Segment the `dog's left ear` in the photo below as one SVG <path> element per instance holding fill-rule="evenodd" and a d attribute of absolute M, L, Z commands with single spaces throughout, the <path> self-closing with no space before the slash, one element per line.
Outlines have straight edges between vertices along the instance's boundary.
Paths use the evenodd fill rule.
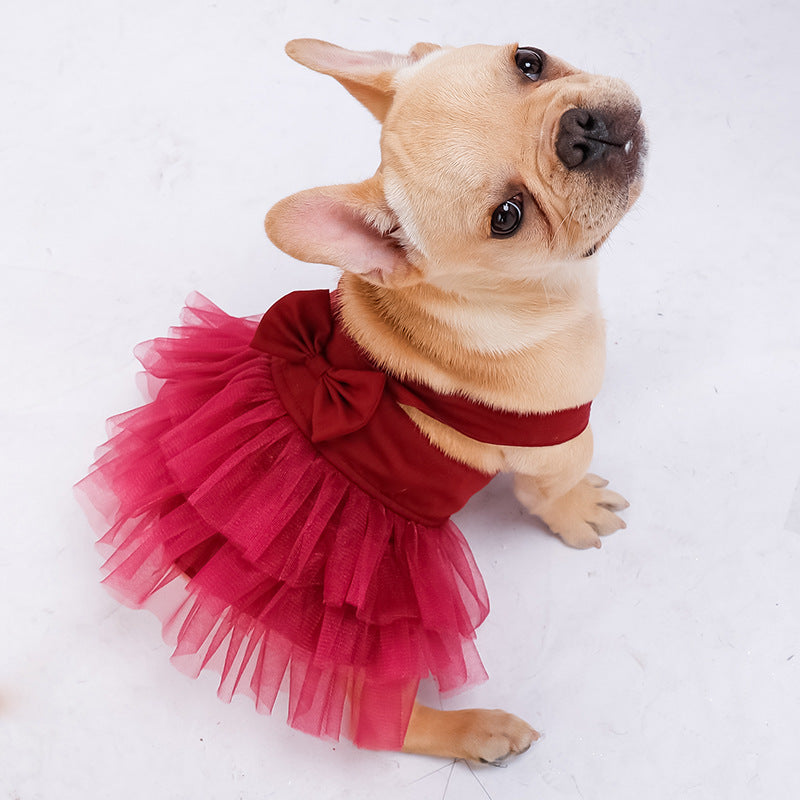
<path fill-rule="evenodd" d="M 416 62 L 429 53 L 441 48 L 435 44 L 418 43 L 404 56 L 381 51 L 365 52 L 351 51 L 323 41 L 311 39 L 296 39 L 286 45 L 286 53 L 296 61 L 318 72 L 334 77 L 382 123 L 394 97 L 393 81 L 396 71 Z"/>
<path fill-rule="evenodd" d="M 272 242 L 286 253 L 304 262 L 329 264 L 362 276 L 367 280 L 378 285 L 396 287 L 418 282 L 422 277 L 421 272 L 409 261 L 405 250 L 396 237 L 398 220 L 385 202 L 381 179 L 377 175 L 361 183 L 314 188 L 290 196 L 278 202 L 268 213 L 265 220 L 265 229 Z"/>

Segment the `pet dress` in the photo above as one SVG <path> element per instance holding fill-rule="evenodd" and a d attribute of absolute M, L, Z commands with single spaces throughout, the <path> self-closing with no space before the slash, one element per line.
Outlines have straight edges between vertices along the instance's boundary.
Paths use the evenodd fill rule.
<path fill-rule="evenodd" d="M 135 352 L 144 368 L 150 403 L 109 420 L 109 441 L 99 449 L 96 463 L 77 488 L 102 537 L 97 545 L 107 556 L 104 582 L 124 604 L 152 609 L 161 619 L 177 666 L 195 676 L 207 667 L 220 673 L 219 695 L 228 701 L 236 691 L 251 695 L 258 710 L 270 713 L 282 686 L 288 691 L 288 723 L 295 728 L 333 740 L 344 734 L 362 748 L 400 749 L 420 680 L 433 676 L 443 693 L 482 681 L 486 676 L 475 646 L 475 630 L 489 611 L 484 583 L 465 539 L 449 517 L 493 477 L 454 460 L 432 445 L 401 407 L 412 406 L 479 441 L 530 446 L 552 445 L 575 437 L 588 425 L 589 405 L 548 414 L 518 414 L 494 409 L 460 396 L 438 394 L 427 386 L 399 381 L 379 371 L 338 322 L 335 292 L 293 292 L 277 302 L 261 319 L 230 317 L 198 294 L 190 297 L 179 326 L 169 336 L 140 345 Z"/>

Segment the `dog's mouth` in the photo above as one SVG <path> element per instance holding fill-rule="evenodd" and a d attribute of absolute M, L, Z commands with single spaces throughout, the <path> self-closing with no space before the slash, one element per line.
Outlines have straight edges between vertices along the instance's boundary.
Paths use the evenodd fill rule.
<path fill-rule="evenodd" d="M 594 255 L 598 250 L 602 243 L 603 242 L 598 242 L 591 247 L 585 252 L 582 254 L 582 258 L 588 258 Z"/>
<path fill-rule="evenodd" d="M 643 127 L 638 123 L 634 129 L 624 140 L 603 142 L 603 146 L 607 148 L 610 152 L 606 162 L 605 169 L 611 167 L 614 171 L 609 170 L 612 181 L 614 173 L 622 178 L 615 181 L 618 185 L 618 192 L 614 192 L 615 196 L 614 204 L 620 209 L 620 216 L 629 209 L 638 196 L 641 188 L 642 163 L 646 152 L 646 140 Z M 610 230 L 597 241 L 582 254 L 582 258 L 588 258 L 594 255 L 610 236 Z M 618 164 L 614 164 L 614 154 L 618 154 Z"/>
<path fill-rule="evenodd" d="M 582 258 L 588 258 L 594 255 L 604 243 L 606 241 L 610 234 L 607 234 L 602 237 L 594 244 L 587 250 L 582 254 Z"/>

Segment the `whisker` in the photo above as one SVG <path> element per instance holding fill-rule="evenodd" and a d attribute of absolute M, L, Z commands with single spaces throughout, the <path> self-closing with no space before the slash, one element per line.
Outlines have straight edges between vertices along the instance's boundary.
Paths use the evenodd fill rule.
<path fill-rule="evenodd" d="M 480 780 L 475 772 L 467 760 L 463 763 L 465 763 L 470 772 L 477 782 L 483 791 L 490 800 L 492 800 L 492 798 L 488 791 L 484 785 Z"/>
<path fill-rule="evenodd" d="M 449 772 L 442 796 L 442 800 L 445 798 L 449 787 L 453 772 L 455 768 L 456 760 L 452 762 L 451 768 Z"/>
<path fill-rule="evenodd" d="M 559 231 L 564 226 L 566 222 L 572 218 L 576 210 L 576 206 L 571 206 L 571 207 L 567 215 L 564 216 L 558 226 L 553 232 L 548 245 L 552 246 Z"/>

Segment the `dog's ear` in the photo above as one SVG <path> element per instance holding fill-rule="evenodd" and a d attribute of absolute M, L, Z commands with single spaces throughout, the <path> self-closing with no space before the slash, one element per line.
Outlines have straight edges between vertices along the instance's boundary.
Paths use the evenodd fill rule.
<path fill-rule="evenodd" d="M 290 196 L 278 202 L 268 213 L 265 220 L 265 229 L 272 242 L 289 255 L 306 262 L 329 264 L 362 276 L 373 283 L 386 286 L 408 285 L 422 279 L 419 270 L 409 262 L 404 249 L 396 237 L 397 219 L 385 201 L 379 176 L 374 177 L 362 183 L 313 188 Z"/>
<path fill-rule="evenodd" d="M 384 51 L 363 52 L 351 51 L 323 41 L 311 39 L 297 39 L 286 44 L 286 52 L 291 58 L 315 71 L 334 77 L 382 123 L 391 104 L 394 93 L 393 80 L 397 70 L 414 63 L 431 52 L 440 49 L 436 44 L 420 43 L 411 48 L 408 55 L 397 55 Z"/>

